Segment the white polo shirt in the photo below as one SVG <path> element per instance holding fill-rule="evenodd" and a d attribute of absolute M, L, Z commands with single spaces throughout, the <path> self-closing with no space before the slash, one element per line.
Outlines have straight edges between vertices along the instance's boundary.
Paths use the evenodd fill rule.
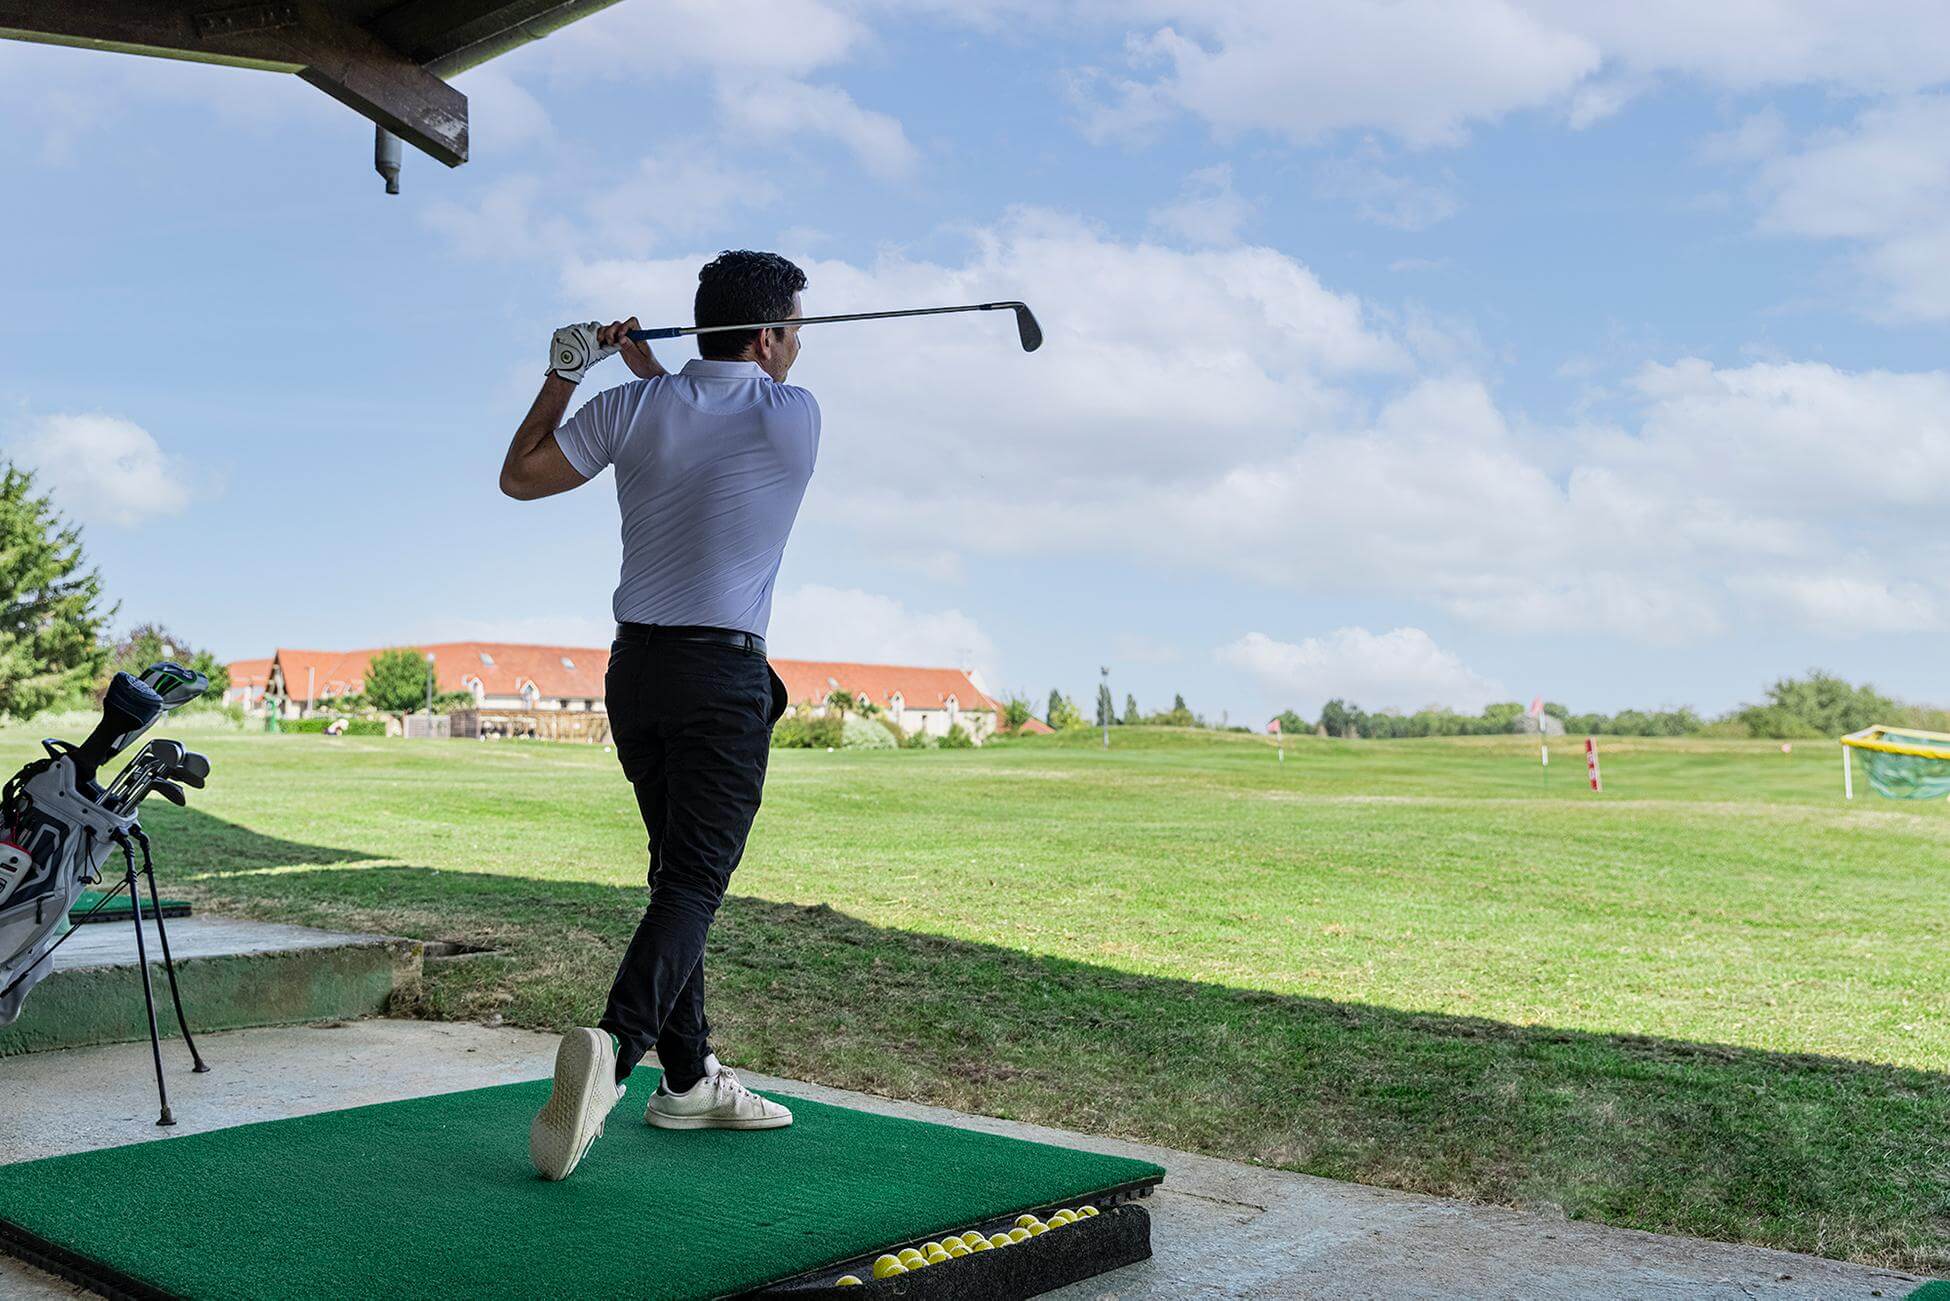
<path fill-rule="evenodd" d="M 555 439 L 572 467 L 587 479 L 613 465 L 621 516 L 622 564 L 612 609 L 617 621 L 667 625 L 705 625 L 765 635 L 783 551 L 814 467 L 821 429 L 820 410 L 808 390 L 774 382 L 754 361 L 691 360 L 679 374 L 628 383 L 597 394 L 556 430 Z"/>

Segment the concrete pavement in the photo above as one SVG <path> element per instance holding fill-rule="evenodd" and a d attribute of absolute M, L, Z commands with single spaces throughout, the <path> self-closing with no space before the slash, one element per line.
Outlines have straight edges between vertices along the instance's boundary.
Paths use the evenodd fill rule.
<path fill-rule="evenodd" d="M 1164 1186 L 1146 1202 L 1154 1218 L 1154 1259 L 1055 1294 L 1068 1301 L 1184 1297 L 1487 1298 L 1900 1298 L 1924 1279 L 1789 1253 L 1643 1233 L 1324 1180 L 1115 1140 L 951 1112 L 793 1081 L 746 1075 L 752 1084 L 842 1105 L 1155 1161 L 1169 1170 Z M 198 1036 L 214 1071 L 198 1077 L 168 1058 L 177 1128 L 157 1130 L 146 1042 L 0 1058 L 0 1084 L 13 1122 L 0 1135 L 0 1164 L 202 1130 L 541 1077 L 552 1062 L 553 1037 L 475 1025 L 374 1020 L 329 1027 L 271 1028 Z M 74 1288 L 11 1260 L 0 1258 L 0 1301 L 75 1296 Z"/>

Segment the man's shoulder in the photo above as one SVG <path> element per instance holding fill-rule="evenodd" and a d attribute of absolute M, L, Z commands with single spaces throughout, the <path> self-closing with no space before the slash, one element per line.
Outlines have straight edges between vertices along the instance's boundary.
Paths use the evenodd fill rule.
<path fill-rule="evenodd" d="M 820 411 L 817 401 L 809 390 L 800 386 L 777 382 L 774 386 L 774 400 L 783 407 L 796 408 L 805 412 L 814 419 L 818 419 Z"/>

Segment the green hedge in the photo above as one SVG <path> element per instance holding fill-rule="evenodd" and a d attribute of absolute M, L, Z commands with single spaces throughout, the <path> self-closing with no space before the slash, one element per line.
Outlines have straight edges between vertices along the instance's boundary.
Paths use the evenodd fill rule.
<path fill-rule="evenodd" d="M 319 717 L 291 720 L 281 720 L 279 724 L 280 731 L 295 734 L 322 734 L 335 719 Z M 352 736 L 384 736 L 386 731 L 385 721 L 374 719 L 352 719 L 345 733 Z"/>
<path fill-rule="evenodd" d="M 773 729 L 771 741 L 772 748 L 788 748 L 839 749 L 843 743 L 844 737 L 842 720 L 838 716 L 806 717 L 794 714 L 781 719 Z"/>

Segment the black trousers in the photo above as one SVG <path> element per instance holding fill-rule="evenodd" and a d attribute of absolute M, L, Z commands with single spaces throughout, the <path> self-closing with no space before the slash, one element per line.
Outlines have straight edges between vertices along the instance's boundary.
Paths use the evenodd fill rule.
<path fill-rule="evenodd" d="M 726 644 L 666 639 L 615 643 L 607 672 L 606 703 L 619 759 L 635 793 L 649 837 L 649 903 L 626 950 L 599 1025 L 620 1040 L 619 1078 L 654 1047 L 667 1070 L 686 1079 L 701 1074 L 710 1044 L 704 1004 L 704 956 L 708 931 L 742 853 L 761 798 L 772 726 L 785 710 L 786 688 L 761 654 Z"/>

